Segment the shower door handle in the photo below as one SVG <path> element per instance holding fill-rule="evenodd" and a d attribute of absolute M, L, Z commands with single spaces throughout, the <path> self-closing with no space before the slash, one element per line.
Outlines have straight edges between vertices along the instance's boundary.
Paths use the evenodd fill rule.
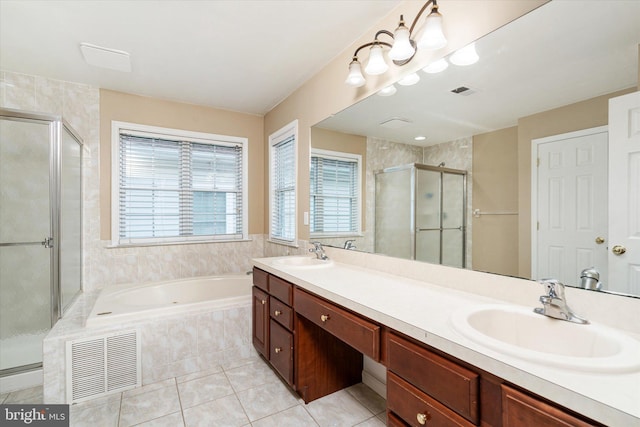
<path fill-rule="evenodd" d="M 53 238 L 49 237 L 47 237 L 44 241 L 30 242 L 16 242 L 0 243 L 0 247 L 21 246 L 32 246 L 41 245 L 46 247 L 44 248 L 52 248 L 53 246 Z"/>

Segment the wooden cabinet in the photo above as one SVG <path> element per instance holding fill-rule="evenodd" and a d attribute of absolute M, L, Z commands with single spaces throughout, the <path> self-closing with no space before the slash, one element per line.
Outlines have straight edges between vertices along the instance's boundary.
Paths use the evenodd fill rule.
<path fill-rule="evenodd" d="M 292 307 L 293 285 L 254 267 L 253 272 L 253 299 L 252 340 L 255 348 L 274 368 L 290 386 L 294 387 L 294 370 L 293 359 L 294 355 L 293 336 L 293 311 Z"/>
<path fill-rule="evenodd" d="M 593 423 L 582 419 L 568 413 L 562 409 L 517 390 L 509 385 L 502 384 L 502 423 L 503 427 L 516 427 L 525 426 L 548 427 L 565 427 L 567 426 L 578 427 L 601 426 L 601 424 Z"/>
<path fill-rule="evenodd" d="M 252 290 L 252 307 L 253 311 L 252 328 L 252 338 L 253 344 L 257 351 L 261 354 L 268 360 L 269 358 L 269 298 L 268 294 L 255 285 Z"/>

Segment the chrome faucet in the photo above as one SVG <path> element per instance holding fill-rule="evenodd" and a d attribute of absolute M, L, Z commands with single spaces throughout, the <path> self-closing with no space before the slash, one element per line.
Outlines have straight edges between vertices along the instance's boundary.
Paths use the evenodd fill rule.
<path fill-rule="evenodd" d="M 314 245 L 314 248 L 310 248 L 308 252 L 312 252 L 316 254 L 317 259 L 324 260 L 328 260 L 328 256 L 325 253 L 321 243 L 319 242 L 312 242 L 310 243 Z"/>
<path fill-rule="evenodd" d="M 588 324 L 589 321 L 576 315 L 569 307 L 566 302 L 565 293 L 565 288 L 563 284 L 557 280 L 553 279 L 543 279 L 539 282 L 544 285 L 547 294 L 540 297 L 540 301 L 544 307 L 534 308 L 534 312 L 540 314 L 553 318 L 572 322 L 580 324 Z"/>
<path fill-rule="evenodd" d="M 592 267 L 582 270 L 580 277 L 581 280 L 580 285 L 581 288 L 586 289 L 599 291 L 602 290 L 602 282 L 600 282 L 600 275 L 598 271 L 595 267 Z"/>
<path fill-rule="evenodd" d="M 355 240 L 351 239 L 345 241 L 343 249 L 350 250 L 356 249 Z"/>

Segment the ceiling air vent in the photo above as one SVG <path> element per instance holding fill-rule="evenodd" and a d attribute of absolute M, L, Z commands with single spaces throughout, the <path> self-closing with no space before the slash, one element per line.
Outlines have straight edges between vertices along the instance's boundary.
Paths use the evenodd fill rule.
<path fill-rule="evenodd" d="M 140 353 L 140 343 L 137 331 L 132 330 L 94 337 L 86 338 L 66 342 L 67 403 L 73 403 L 91 399 L 137 387 L 141 385 Z"/>
<path fill-rule="evenodd" d="M 471 95 L 471 94 L 475 93 L 475 91 L 465 86 L 461 86 L 457 88 L 456 88 L 450 91 L 453 93 L 465 96 Z"/>

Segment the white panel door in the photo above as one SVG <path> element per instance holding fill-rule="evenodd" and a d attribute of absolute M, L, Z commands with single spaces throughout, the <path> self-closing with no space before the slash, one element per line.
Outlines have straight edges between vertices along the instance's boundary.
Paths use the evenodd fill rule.
<path fill-rule="evenodd" d="M 606 289 L 640 295 L 640 92 L 636 92 L 609 100 L 609 124 L 610 128 L 609 149 L 609 194 L 610 198 L 609 205 L 609 242 L 608 253 L 610 274 Z"/>
<path fill-rule="evenodd" d="M 607 152 L 608 139 L 606 128 L 596 128 L 537 140 L 539 162 L 537 176 L 537 268 L 534 272 L 536 279 L 551 277 L 557 279 L 566 284 L 579 284 L 580 273 L 584 268 L 595 267 L 600 273 L 602 281 L 607 279 L 607 251 L 605 242 L 607 235 Z"/>

